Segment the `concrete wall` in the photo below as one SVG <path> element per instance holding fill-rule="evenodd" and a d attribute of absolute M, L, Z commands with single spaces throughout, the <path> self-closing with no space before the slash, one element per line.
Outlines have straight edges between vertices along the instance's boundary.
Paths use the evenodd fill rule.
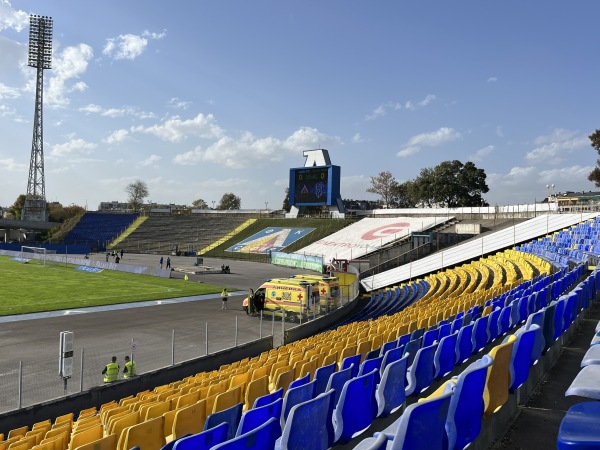
<path fill-rule="evenodd" d="M 459 223 L 455 224 L 456 233 L 459 234 L 468 234 L 473 235 L 480 234 L 481 232 L 481 224 L 477 223 Z"/>

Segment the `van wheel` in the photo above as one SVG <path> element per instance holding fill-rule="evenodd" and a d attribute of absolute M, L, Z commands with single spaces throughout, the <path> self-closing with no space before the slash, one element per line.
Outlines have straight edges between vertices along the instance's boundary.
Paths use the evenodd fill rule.
<path fill-rule="evenodd" d="M 289 312 L 287 316 L 288 321 L 292 323 L 298 323 L 299 321 L 297 314 L 293 313 L 294 312 Z"/>

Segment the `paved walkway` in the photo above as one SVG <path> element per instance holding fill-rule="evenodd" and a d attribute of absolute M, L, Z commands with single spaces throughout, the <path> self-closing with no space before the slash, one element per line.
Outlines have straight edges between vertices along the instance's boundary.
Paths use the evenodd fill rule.
<path fill-rule="evenodd" d="M 573 335 L 569 343 L 563 347 L 559 358 L 554 366 L 540 383 L 534 395 L 523 405 L 519 407 L 519 414 L 508 430 L 496 443 L 492 448 L 516 450 L 553 449 L 556 445 L 560 424 L 569 407 L 580 402 L 591 400 L 581 397 L 573 396 L 565 397 L 565 392 L 579 371 L 582 359 L 589 346 L 593 336 L 596 325 L 600 318 L 600 302 L 596 301 L 589 310 L 582 324 Z"/>

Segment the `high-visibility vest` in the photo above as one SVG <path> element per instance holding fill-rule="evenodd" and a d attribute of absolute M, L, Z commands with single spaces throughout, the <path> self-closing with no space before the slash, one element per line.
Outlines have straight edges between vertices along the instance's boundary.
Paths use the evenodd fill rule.
<path fill-rule="evenodd" d="M 112 363 L 112 362 L 106 365 L 106 371 L 104 375 L 104 382 L 107 383 L 113 382 L 117 380 L 119 371 L 119 365 L 116 363 Z"/>
<path fill-rule="evenodd" d="M 123 377 L 126 378 L 126 379 L 136 375 L 136 365 L 135 361 L 130 361 L 125 364 L 125 368 L 128 370 L 124 373 Z"/>

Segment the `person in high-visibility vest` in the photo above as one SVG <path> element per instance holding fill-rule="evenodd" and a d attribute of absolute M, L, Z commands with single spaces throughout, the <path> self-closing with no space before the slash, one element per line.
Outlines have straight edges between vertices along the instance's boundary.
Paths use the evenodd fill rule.
<path fill-rule="evenodd" d="M 104 375 L 104 383 L 111 383 L 117 380 L 119 372 L 119 366 L 116 361 L 117 361 L 116 356 L 113 356 L 110 363 L 107 364 L 101 373 Z"/>
<path fill-rule="evenodd" d="M 136 365 L 135 361 L 131 361 L 129 356 L 125 356 L 125 364 L 123 372 L 123 378 L 127 379 L 129 378 L 137 375 L 136 369 Z"/>
<path fill-rule="evenodd" d="M 227 303 L 229 294 L 228 293 L 226 288 L 224 288 L 221 294 L 222 304 L 222 308 L 220 309 L 227 309 Z"/>

